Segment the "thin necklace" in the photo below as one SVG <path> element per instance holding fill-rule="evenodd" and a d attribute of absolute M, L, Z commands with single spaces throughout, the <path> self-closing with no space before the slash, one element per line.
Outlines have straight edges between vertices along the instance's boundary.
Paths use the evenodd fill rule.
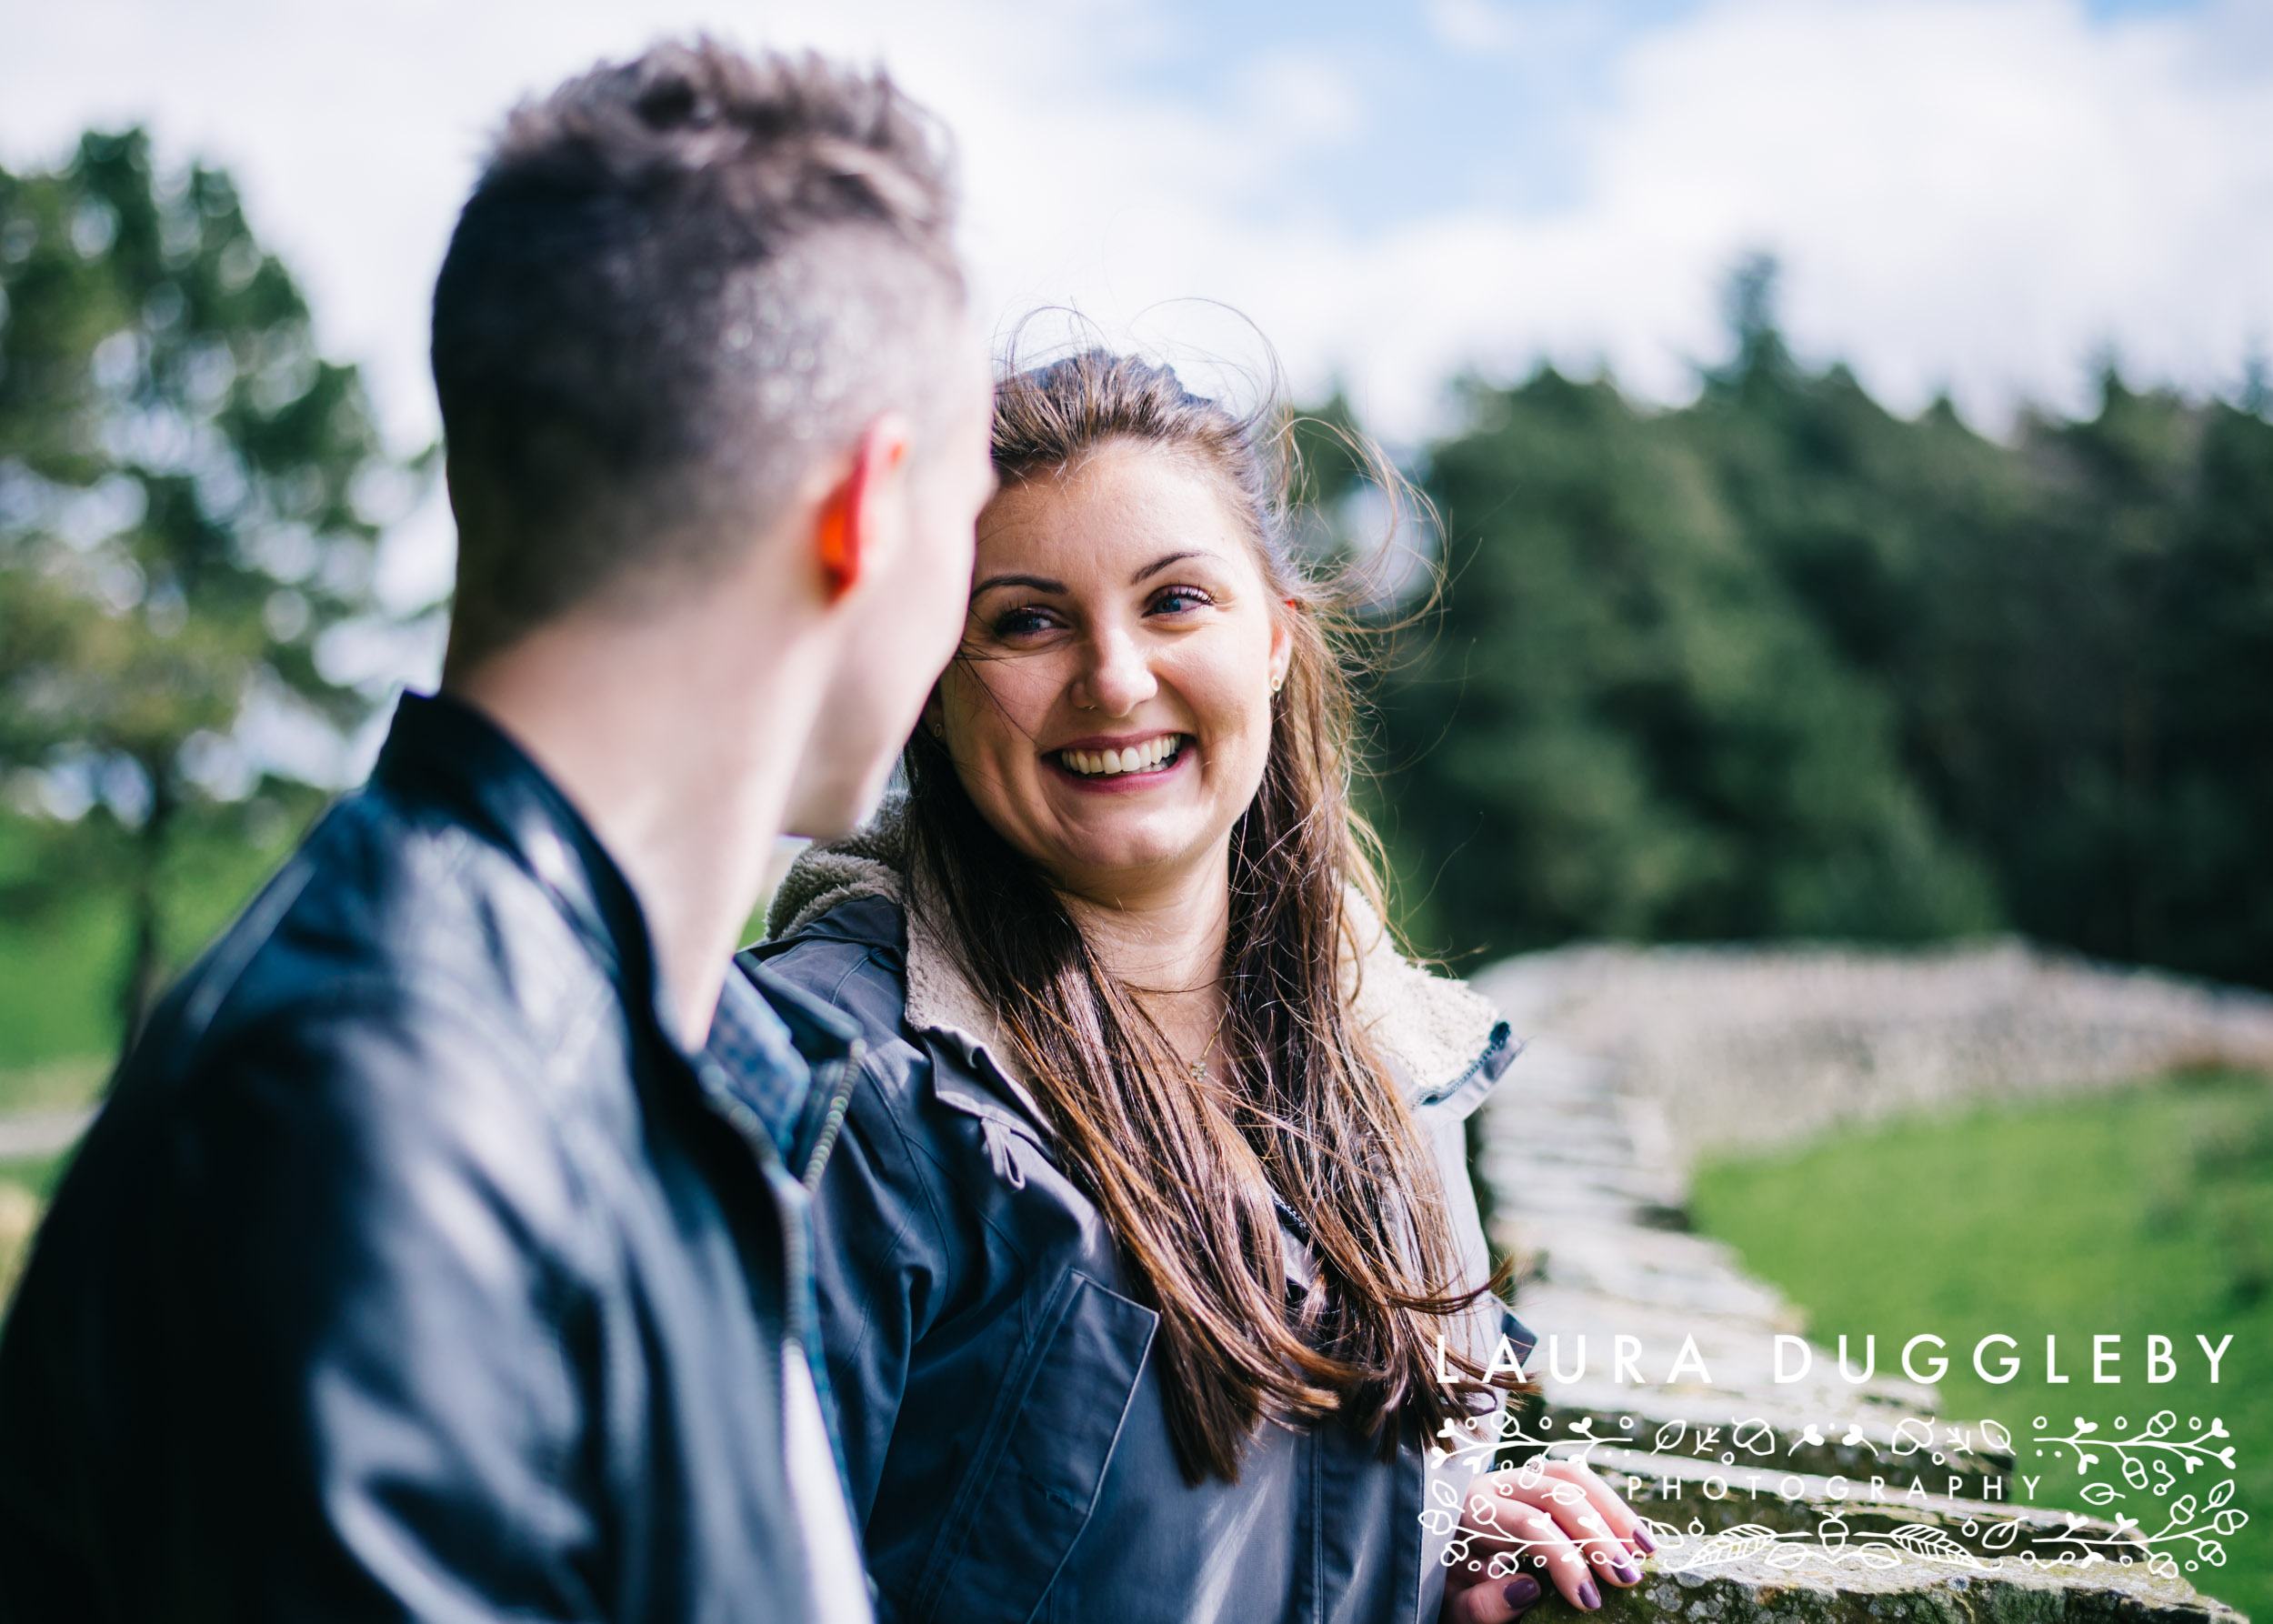
<path fill-rule="evenodd" d="M 1206 1083 L 1208 1064 L 1207 1058 L 1216 1048 L 1231 1010 L 1231 999 L 1227 993 L 1224 1010 L 1202 1051 L 1200 1058 L 1196 1062 L 1187 1062 L 1187 1068 L 1195 1083 Z"/>

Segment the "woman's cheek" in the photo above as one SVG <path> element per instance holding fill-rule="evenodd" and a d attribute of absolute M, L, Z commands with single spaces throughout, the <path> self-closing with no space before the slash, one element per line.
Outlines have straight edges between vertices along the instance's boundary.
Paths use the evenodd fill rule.
<path fill-rule="evenodd" d="M 995 662 L 986 684 L 990 694 L 980 697 L 980 703 L 994 708 L 996 725 L 1015 729 L 1023 737 L 1034 736 L 1046 717 L 1051 703 L 1066 685 L 1051 661 L 1031 657 L 1024 660 L 1014 658 Z"/>

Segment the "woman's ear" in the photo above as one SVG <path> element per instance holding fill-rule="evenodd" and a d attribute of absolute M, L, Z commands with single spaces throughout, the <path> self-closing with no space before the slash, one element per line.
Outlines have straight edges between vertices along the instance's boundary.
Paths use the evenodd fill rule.
<path fill-rule="evenodd" d="M 1283 685 L 1288 674 L 1294 652 L 1294 633 L 1288 617 L 1294 612 L 1291 598 L 1287 611 L 1273 617 L 1269 659 L 1270 683 L 1271 690 L 1275 695 Z"/>
<path fill-rule="evenodd" d="M 924 704 L 920 725 L 935 738 L 944 743 L 945 728 L 944 707 L 938 684 L 935 683 Z"/>

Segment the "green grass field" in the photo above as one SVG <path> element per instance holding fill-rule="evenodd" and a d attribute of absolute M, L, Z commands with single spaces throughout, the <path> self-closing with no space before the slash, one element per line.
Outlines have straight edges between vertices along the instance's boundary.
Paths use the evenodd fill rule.
<path fill-rule="evenodd" d="M 67 1154 L 0 1163 L 0 1314 L 4 1314 L 43 1205 L 67 1162 Z"/>
<path fill-rule="evenodd" d="M 61 1110 L 87 1106 L 98 1098 L 113 1065 L 120 1032 L 119 993 L 131 941 L 131 917 L 123 887 L 96 884 L 67 887 L 31 906 L 17 901 L 0 916 L 0 1116 Z M 183 839 L 167 867 L 163 940 L 175 967 L 185 966 L 246 901 L 287 854 L 298 833 L 287 817 L 271 819 L 272 837 L 256 845 L 217 835 Z M 0 1305 L 4 1307 L 39 1209 L 67 1158 L 48 1157 L 0 1165 Z M 0 897 L 29 893 L 43 864 L 55 862 L 54 831 L 0 812 Z"/>
<path fill-rule="evenodd" d="M 2125 1480 L 2107 1449 L 2088 1479 L 2078 1476 L 2075 1449 L 2034 1439 L 2076 1434 L 2078 1418 L 2097 1424 L 2099 1438 L 2137 1435 L 2159 1411 L 2172 1410 L 2182 1439 L 2220 1420 L 2235 1452 L 2235 1499 L 2249 1521 L 2222 1544 L 2223 1565 L 2204 1561 L 2187 1576 L 2200 1589 L 2264 1619 L 2273 1618 L 2273 1082 L 2220 1073 L 2169 1078 L 2103 1096 L 1886 1126 L 1785 1154 L 1707 1166 L 1697 1176 L 1691 1208 L 1697 1228 L 1737 1247 L 1748 1267 L 1805 1308 L 1817 1343 L 1877 1337 L 1878 1369 L 1894 1373 L 1904 1343 L 1922 1332 L 1944 1337 L 1951 1368 L 1938 1387 L 1943 1415 L 1957 1421 L 1995 1418 L 2013 1431 L 2019 1475 L 2037 1479 L 2035 1502 L 2086 1509 L 2085 1484 L 2103 1482 L 2123 1496 L 2098 1508 L 2158 1531 L 2185 1495 L 2200 1503 L 2228 1472 L 2215 1461 L 2141 1485 Z M 1983 1381 L 1970 1365 L 1977 1341 L 1999 1331 L 2016 1340 L 2024 1366 L 2008 1386 Z M 2148 1336 L 2171 1339 L 2175 1378 L 2148 1383 Z M 2120 1336 L 2110 1383 L 2092 1380 L 2095 1335 Z M 2198 1338 L 2231 1336 L 2214 1387 Z M 2046 1338 L 2058 1336 L 2059 1385 L 2046 1380 Z M 1988 1368 L 1998 1371 L 2004 1348 L 1990 1348 Z M 2181 1544 L 2181 1565 L 2203 1554 Z"/>
<path fill-rule="evenodd" d="M 51 1155 L 0 1163 L 0 1182 L 15 1186 L 38 1199 L 43 1199 L 51 1193 L 68 1163 L 69 1154 L 65 1152 Z"/>
<path fill-rule="evenodd" d="M 54 1062 L 108 1063 L 120 1033 L 119 993 L 131 944 L 131 919 L 125 887 L 98 882 L 58 886 L 39 896 L 40 869 L 58 862 L 56 832 L 0 812 L 0 1112 L 30 1108 L 7 1095 L 11 1078 Z M 266 821 L 270 837 L 256 843 L 220 831 L 186 830 L 165 865 L 162 939 L 168 959 L 177 968 L 187 964 L 243 906 L 295 844 L 300 825 L 281 808 Z M 92 866 L 83 851 L 75 866 Z M 299 812 L 313 813 L 313 798 Z"/>

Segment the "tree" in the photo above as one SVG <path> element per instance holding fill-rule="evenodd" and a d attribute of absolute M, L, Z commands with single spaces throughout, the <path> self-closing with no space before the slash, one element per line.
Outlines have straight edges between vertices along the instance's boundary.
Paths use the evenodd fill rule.
<path fill-rule="evenodd" d="M 2003 925 L 2086 952 L 2273 987 L 2273 434 L 2261 373 L 2238 405 L 2131 390 L 2111 368 L 2090 419 L 2025 418 L 2009 444 L 1976 435 L 1944 401 L 1908 421 L 1881 408 L 1842 366 L 1811 372 L 1790 355 L 1775 322 L 1773 263 L 1744 266 L 1731 286 L 1732 356 L 1678 411 L 1637 410 L 1607 381 L 1578 383 L 1545 369 L 1514 389 L 1470 386 L 1468 427 L 1433 448 L 1426 477 L 1447 526 L 1448 592 L 1436 643 L 1384 687 L 1384 810 L 1419 935 L 1451 948 L 1507 950 L 1586 936 L 1665 939 L 1808 935 L 1913 939 Z"/>
<path fill-rule="evenodd" d="M 71 163 L 53 173 L 0 176 L 0 762 L 17 797 L 76 819 L 79 837 L 124 846 L 134 937 L 121 1001 L 130 1032 L 165 975 L 162 877 L 170 850 L 192 819 L 228 820 L 271 767 L 247 758 L 239 733 L 249 717 L 348 728 L 366 711 L 362 695 L 326 676 L 316 652 L 327 629 L 370 612 L 375 529 L 358 502 L 386 470 L 355 371 L 316 356 L 303 296 L 248 229 L 229 177 L 205 166 L 160 175 L 143 133 L 85 135 Z"/>
<path fill-rule="evenodd" d="M 1546 368 L 1515 389 L 1470 388 L 1468 431 L 1433 448 L 1427 482 L 1446 524 L 1449 582 L 1441 625 L 1429 653 L 1393 674 L 1384 701 L 1392 829 L 1420 936 L 1449 948 L 1503 951 L 1583 937 L 1684 939 L 1801 935 L 1917 939 L 1993 924 L 1994 899 L 1982 873 L 1950 844 L 1903 770 L 1896 706 L 1849 669 L 1739 523 L 1687 421 L 1637 412 L 1606 381 L 1578 383 Z"/>
<path fill-rule="evenodd" d="M 2257 411 L 2132 390 L 2110 369 L 2090 420 L 2031 424 L 2018 453 L 2044 496 L 1987 570 L 1977 565 L 1941 593 L 1945 669 L 1971 698 L 1968 747 L 1928 762 L 1929 790 L 1997 866 L 2011 917 L 2024 930 L 2091 953 L 2273 987 L 2273 426 Z"/>
<path fill-rule="evenodd" d="M 1898 711 L 1905 768 L 1949 837 L 1989 866 L 2004 917 L 2027 933 L 2097 955 L 2273 987 L 2273 867 L 2260 833 L 2273 818 L 2273 427 L 2265 419 L 2261 377 L 2238 406 L 2132 389 L 2108 366 L 2097 412 L 2083 422 L 2028 416 L 2009 446 L 1974 436 L 1942 402 L 1911 423 L 1887 414 L 1838 366 L 1811 376 L 1786 353 L 1773 322 L 1773 266 L 1756 264 L 1738 277 L 1737 361 L 1708 376 L 1697 406 L 1675 416 L 1712 463 L 1731 513 L 1852 672 L 1887 695 Z"/>

